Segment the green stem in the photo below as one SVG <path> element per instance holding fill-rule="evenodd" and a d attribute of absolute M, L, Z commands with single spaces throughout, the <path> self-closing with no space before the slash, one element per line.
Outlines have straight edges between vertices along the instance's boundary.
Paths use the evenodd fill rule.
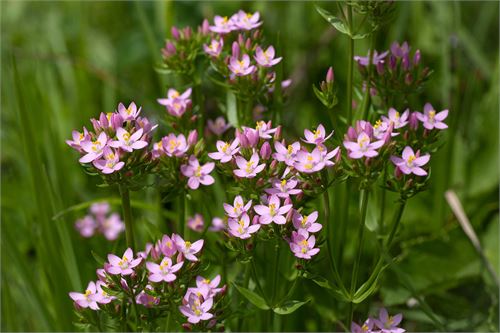
<path fill-rule="evenodd" d="M 400 223 L 401 219 L 406 203 L 406 199 L 401 199 L 393 217 L 392 225 L 392 229 L 387 240 L 385 245 L 388 252 Z"/>
<path fill-rule="evenodd" d="M 182 193 L 179 197 L 178 218 L 178 222 L 179 226 L 178 228 L 178 232 L 183 232 L 183 237 L 186 238 L 189 231 L 187 227 L 187 225 L 185 217 L 185 195 Z"/>
<path fill-rule="evenodd" d="M 359 267 L 363 245 L 364 232 L 365 228 L 365 223 L 367 211 L 369 195 L 369 189 L 364 189 L 362 194 L 361 205 L 361 217 L 359 226 L 357 240 L 358 238 L 358 245 L 357 249 L 352 273 L 350 293 L 351 297 L 353 297 L 355 293 L 357 282 Z M 352 320 L 353 312 L 353 305 L 351 301 L 349 309 L 349 324 Z"/>
<path fill-rule="evenodd" d="M 347 120 L 348 122 L 347 124 L 349 127 L 352 123 L 352 94 L 353 88 L 352 90 L 353 78 L 353 68 L 354 46 L 354 41 L 350 36 L 349 38 L 348 56 L 349 54 L 348 63 L 347 89 Z M 349 26 L 349 31 L 352 31 L 353 24 L 352 23 L 352 7 L 349 5 L 347 5 L 347 22 Z"/>
<path fill-rule="evenodd" d="M 349 181 L 348 178 L 344 184 L 344 193 L 343 197 L 344 199 L 344 203 L 338 232 L 339 236 L 337 250 L 338 254 L 338 258 L 337 262 L 339 263 L 339 268 L 341 271 L 342 267 L 344 248 L 344 242 L 346 238 L 347 229 L 347 225 L 349 217 L 350 197 L 350 190 Z"/>
<path fill-rule="evenodd" d="M 366 89 L 363 101 L 362 118 L 363 119 L 368 121 L 368 112 L 370 104 L 371 98 L 370 92 L 373 68 L 373 58 L 375 39 L 375 33 L 374 31 L 371 35 L 370 42 L 369 58 L 368 69 L 368 78 L 366 84 Z"/>
<path fill-rule="evenodd" d="M 385 210 L 386 192 L 385 188 L 382 188 L 381 198 L 380 207 L 381 207 L 379 221 L 379 232 L 380 234 L 384 234 L 384 228 L 385 228 L 384 224 Z M 384 169 L 383 176 L 383 181 L 382 186 L 385 186 L 385 184 L 387 180 L 387 172 L 388 166 L 386 165 Z"/>
<path fill-rule="evenodd" d="M 280 248 L 280 244 L 278 239 L 277 239 L 275 247 L 275 261 L 274 265 L 273 282 L 271 304 L 275 305 L 277 283 L 279 271 L 278 266 L 279 268 Z"/>
<path fill-rule="evenodd" d="M 166 328 L 165 331 L 167 332 L 171 332 L 171 319 L 172 315 L 171 317 L 172 312 L 170 309 L 167 316 L 166 324 Z"/>
<path fill-rule="evenodd" d="M 121 197 L 122 206 L 124 218 L 126 233 L 126 238 L 127 246 L 131 248 L 135 253 L 135 244 L 133 226 L 130 202 L 129 190 L 126 186 L 119 184 L 119 190 Z"/>
<path fill-rule="evenodd" d="M 265 296 L 265 293 L 264 293 L 259 281 L 255 264 L 255 262 L 253 256 L 251 260 L 251 265 L 253 277 L 255 281 L 257 288 L 260 294 L 265 300 L 268 306 L 270 304 Z"/>

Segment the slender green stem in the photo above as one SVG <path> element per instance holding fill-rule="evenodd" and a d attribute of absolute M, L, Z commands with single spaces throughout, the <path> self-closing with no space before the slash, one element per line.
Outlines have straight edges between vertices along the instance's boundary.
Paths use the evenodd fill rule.
<path fill-rule="evenodd" d="M 188 234 L 189 230 L 188 230 L 186 221 L 185 216 L 185 196 L 183 193 L 179 196 L 178 215 L 178 226 L 179 224 L 178 230 L 179 232 L 183 231 L 183 237 L 186 238 Z"/>
<path fill-rule="evenodd" d="M 356 289 L 359 267 L 364 240 L 365 221 L 367 212 L 368 202 L 370 190 L 368 189 L 364 189 L 362 194 L 361 203 L 361 217 L 359 226 L 357 240 L 358 238 L 358 245 L 357 249 L 352 273 L 350 293 L 351 297 L 353 297 Z M 349 324 L 352 320 L 353 312 L 353 306 L 351 301 L 349 312 Z"/>
<path fill-rule="evenodd" d="M 264 293 L 259 281 L 255 264 L 254 258 L 252 256 L 251 262 L 251 266 L 252 270 L 253 278 L 254 279 L 258 290 L 260 294 L 265 300 L 268 305 L 270 304 L 265 296 L 265 293 Z"/>
<path fill-rule="evenodd" d="M 173 311 L 169 310 L 166 321 L 166 327 L 165 331 L 167 332 L 171 332 L 171 322 L 172 312 Z"/>
<path fill-rule="evenodd" d="M 368 78 L 366 84 L 366 89 L 363 101 L 362 118 L 363 119 L 369 121 L 368 116 L 368 112 L 370 104 L 371 98 L 370 92 L 371 86 L 372 77 L 373 69 L 373 59 L 374 51 L 375 37 L 375 33 L 374 31 L 371 35 L 370 40 L 369 60 L 368 67 Z"/>
<path fill-rule="evenodd" d="M 394 214 L 392 224 L 392 228 L 388 238 L 385 245 L 388 252 L 394 237 L 399 226 L 401 219 L 406 203 L 406 199 L 400 199 L 398 207 Z"/>
<path fill-rule="evenodd" d="M 349 36 L 348 59 L 348 65 L 347 88 L 347 116 L 348 126 L 352 125 L 352 96 L 353 86 L 352 88 L 353 82 L 353 68 L 354 46 L 354 40 Z M 353 24 L 352 23 L 352 7 L 349 5 L 347 5 L 347 22 L 349 26 L 349 30 L 352 31 Z"/>
<path fill-rule="evenodd" d="M 277 282 L 279 273 L 279 269 L 280 247 L 280 243 L 278 239 L 277 239 L 275 247 L 275 260 L 274 265 L 273 282 L 271 304 L 275 305 L 276 296 Z"/>
<path fill-rule="evenodd" d="M 386 189 L 382 187 L 381 192 L 380 212 L 379 223 L 379 233 L 383 235 L 385 226 L 384 224 L 385 212 L 386 191 Z M 387 164 L 384 168 L 382 184 L 384 187 L 387 180 L 387 171 L 388 167 Z"/>
<path fill-rule="evenodd" d="M 126 233 L 126 238 L 127 246 L 131 248 L 135 251 L 135 244 L 133 226 L 132 216 L 131 211 L 129 191 L 126 186 L 119 184 L 119 190 L 121 197 L 122 206 L 124 218 Z"/>
<path fill-rule="evenodd" d="M 349 218 L 350 196 L 350 189 L 349 182 L 348 178 L 344 184 L 343 192 L 343 201 L 344 201 L 342 213 L 341 218 L 339 225 L 339 234 L 337 250 L 338 254 L 338 258 L 337 262 L 339 263 L 339 270 L 341 270 L 342 266 L 344 250 L 344 242 L 346 238 L 347 229 L 347 225 Z"/>

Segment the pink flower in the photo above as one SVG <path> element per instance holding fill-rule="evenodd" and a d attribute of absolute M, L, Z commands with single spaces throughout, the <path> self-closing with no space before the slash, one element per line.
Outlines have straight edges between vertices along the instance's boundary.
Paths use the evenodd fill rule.
<path fill-rule="evenodd" d="M 69 295 L 72 300 L 79 306 L 83 308 L 89 308 L 93 310 L 99 310 L 99 306 L 98 306 L 97 302 L 100 298 L 97 292 L 96 285 L 92 280 L 88 285 L 88 286 L 84 294 L 75 292 L 70 292 Z"/>
<path fill-rule="evenodd" d="M 236 29 L 235 25 L 234 27 L 234 22 L 227 17 L 223 17 L 216 15 L 214 18 L 214 26 L 210 26 L 209 29 L 213 32 L 221 34 L 226 34 Z"/>
<path fill-rule="evenodd" d="M 319 248 L 314 248 L 315 242 L 315 235 L 309 236 L 308 232 L 302 229 L 297 230 L 299 231 L 293 231 L 292 234 L 291 241 L 289 244 L 292 251 L 296 257 L 304 259 L 311 259 L 311 257 L 315 255 L 320 251 Z"/>
<path fill-rule="evenodd" d="M 191 324 L 196 324 L 202 320 L 210 320 L 214 315 L 208 312 L 213 306 L 213 298 L 209 298 L 204 301 L 194 293 L 190 293 L 187 303 L 179 307 L 181 313 L 188 318 L 188 322 L 193 323 Z"/>
<path fill-rule="evenodd" d="M 240 168 L 232 171 L 237 177 L 244 178 L 253 178 L 265 168 L 265 164 L 259 164 L 259 157 L 255 151 L 247 162 L 244 158 L 240 156 L 236 156 L 236 164 Z"/>
<path fill-rule="evenodd" d="M 361 132 L 357 138 L 357 142 L 348 141 L 344 141 L 344 145 L 349 152 L 349 157 L 354 159 L 358 159 L 364 157 L 374 157 L 378 155 L 378 153 L 376 150 L 383 146 L 384 142 L 383 140 L 376 141 L 372 143 L 370 141 L 370 137 L 365 132 Z"/>
<path fill-rule="evenodd" d="M 234 75 L 239 76 L 245 76 L 253 73 L 256 69 L 255 65 L 250 65 L 250 59 L 248 55 L 246 54 L 245 53 L 240 61 L 238 58 L 232 57 L 230 58 L 228 67 Z"/>
<path fill-rule="evenodd" d="M 231 127 L 231 125 L 226 123 L 224 117 L 220 116 L 221 117 L 217 117 L 214 121 L 210 119 L 207 122 L 207 126 L 209 130 L 213 133 L 218 136 L 221 136 L 225 131 Z"/>
<path fill-rule="evenodd" d="M 404 333 L 405 329 L 397 327 L 401 322 L 403 317 L 401 313 L 394 316 L 389 316 L 387 311 L 385 308 L 381 308 L 379 314 L 379 319 L 373 319 L 376 326 L 380 329 L 382 333 Z"/>
<path fill-rule="evenodd" d="M 177 135 L 170 133 L 169 135 L 162 138 L 161 144 L 158 148 L 163 149 L 167 156 L 172 157 L 172 156 L 181 157 L 188 151 L 189 147 L 186 140 L 185 136 L 182 134 Z"/>
<path fill-rule="evenodd" d="M 308 215 L 302 215 L 296 211 L 295 210 L 293 217 L 293 223 L 294 227 L 298 230 L 304 230 L 308 232 L 313 233 L 320 231 L 322 229 L 322 225 L 318 223 L 315 223 L 318 217 L 318 213 L 319 212 L 315 211 Z"/>
<path fill-rule="evenodd" d="M 143 130 L 142 128 L 138 130 L 131 134 L 126 130 L 120 127 L 116 132 L 116 136 L 118 140 L 109 142 L 109 146 L 116 148 L 120 148 L 128 152 L 132 152 L 133 150 L 137 150 L 142 149 L 148 145 L 147 141 L 140 140 L 143 134 Z"/>
<path fill-rule="evenodd" d="M 254 14 L 244 12 L 244 11 L 241 10 L 234 14 L 231 18 L 234 23 L 234 26 L 238 29 L 246 30 L 250 30 L 254 29 L 258 27 L 262 24 L 262 21 L 259 22 L 260 16 L 259 12 L 255 12 Z"/>
<path fill-rule="evenodd" d="M 226 163 L 232 160 L 233 156 L 234 155 L 239 152 L 240 148 L 238 147 L 239 143 L 239 139 L 235 137 L 235 139 L 231 144 L 227 142 L 221 141 L 217 141 L 216 145 L 218 152 L 208 153 L 209 157 L 215 160 L 220 160 L 221 163 Z"/>
<path fill-rule="evenodd" d="M 208 229 L 208 230 L 213 232 L 217 232 L 225 230 L 226 226 L 223 219 L 218 217 L 214 217 L 212 220 L 211 225 Z"/>
<path fill-rule="evenodd" d="M 82 134 L 81 132 L 76 131 L 72 131 L 72 140 L 66 140 L 66 143 L 71 147 L 75 149 L 80 152 L 82 152 L 81 143 L 86 140 L 90 140 L 90 135 L 86 128 L 84 126 Z"/>
<path fill-rule="evenodd" d="M 118 114 L 122 117 L 123 121 L 135 120 L 140 113 L 141 112 L 141 108 L 137 108 L 136 104 L 133 101 L 127 108 L 121 103 L 119 103 L 118 108 Z"/>
<path fill-rule="evenodd" d="M 280 180 L 275 178 L 271 183 L 273 187 L 264 191 L 271 195 L 276 195 L 281 198 L 287 198 L 291 195 L 297 195 L 303 192 L 299 189 L 294 188 L 298 185 L 298 181 L 294 178 L 290 178 L 289 180 L 285 179 Z"/>
<path fill-rule="evenodd" d="M 260 134 L 258 130 L 246 127 L 242 127 L 242 132 L 237 129 L 235 132 L 235 136 L 238 138 L 240 142 L 240 146 L 243 148 L 256 147 L 259 142 L 260 138 Z"/>
<path fill-rule="evenodd" d="M 116 298 L 114 296 L 110 296 L 103 288 L 104 287 L 108 287 L 106 283 L 100 280 L 96 282 L 96 288 L 97 302 L 101 304 L 107 304 Z"/>
<path fill-rule="evenodd" d="M 87 215 L 83 218 L 76 221 L 75 223 L 75 227 L 80 234 L 82 236 L 86 238 L 92 237 L 94 234 L 97 227 L 97 223 L 96 222 L 92 216 Z"/>
<path fill-rule="evenodd" d="M 250 217 L 245 213 L 238 219 L 228 219 L 228 232 L 235 237 L 242 239 L 246 239 L 251 237 L 251 234 L 257 232 L 260 227 L 259 224 L 250 225 Z"/>
<path fill-rule="evenodd" d="M 402 158 L 395 156 L 391 156 L 391 160 L 403 174 L 410 174 L 412 173 L 418 176 L 426 176 L 427 172 L 423 169 L 421 167 L 429 162 L 430 158 L 429 153 L 423 156 L 419 156 L 419 151 L 415 154 L 412 148 L 406 145 L 402 153 Z"/>
<path fill-rule="evenodd" d="M 163 235 L 161 242 L 159 247 L 162 253 L 166 256 L 171 257 L 177 252 L 177 248 L 174 241 L 167 235 Z"/>
<path fill-rule="evenodd" d="M 108 141 L 108 138 L 105 132 L 101 132 L 98 137 L 96 141 L 91 141 L 90 138 L 85 140 L 81 142 L 81 147 L 87 154 L 80 158 L 79 161 L 81 163 L 88 163 L 93 161 L 97 159 L 103 155 L 103 150 L 106 145 Z"/>
<path fill-rule="evenodd" d="M 218 57 L 220 54 L 222 50 L 224 44 L 222 38 L 218 39 L 220 40 L 212 39 L 210 44 L 209 45 L 205 44 L 203 46 L 205 52 L 209 55 L 214 57 Z"/>
<path fill-rule="evenodd" d="M 388 112 L 388 117 L 382 116 L 382 120 L 386 123 L 388 127 L 391 122 L 394 124 L 394 129 L 398 129 L 403 127 L 407 125 L 408 124 L 409 110 L 407 109 L 404 111 L 402 115 L 396 110 L 394 108 L 390 108 Z"/>
<path fill-rule="evenodd" d="M 310 153 L 303 150 L 299 150 L 296 155 L 295 160 L 294 166 L 299 172 L 308 173 L 312 173 L 317 172 L 323 169 L 325 165 L 323 156 L 321 151 L 317 147 Z"/>
<path fill-rule="evenodd" d="M 104 201 L 105 202 L 99 202 L 95 203 L 90 206 L 90 212 L 98 217 L 103 217 L 110 212 L 110 207 L 109 203 Z"/>
<path fill-rule="evenodd" d="M 289 166 L 294 166 L 295 162 L 296 153 L 300 150 L 301 146 L 300 147 L 300 142 L 295 142 L 287 146 L 286 148 L 284 144 L 283 144 L 278 141 L 274 142 L 274 146 L 276 151 L 272 156 L 275 160 L 282 162 Z"/>
<path fill-rule="evenodd" d="M 107 273 L 114 275 L 119 275 L 117 274 L 125 275 L 129 275 L 133 273 L 133 269 L 141 263 L 142 258 L 133 259 L 133 252 L 131 248 L 128 248 L 124 253 L 121 259 L 113 254 L 108 254 L 108 259 L 109 263 L 105 264 L 105 269 Z"/>
<path fill-rule="evenodd" d="M 307 143 L 319 145 L 322 144 L 333 135 L 333 130 L 327 137 L 324 126 L 321 123 L 317 128 L 317 129 L 311 132 L 310 130 L 306 129 L 304 131 L 304 135 L 306 139 L 302 141 Z"/>
<path fill-rule="evenodd" d="M 197 257 L 194 255 L 201 251 L 201 250 L 203 246 L 204 240 L 199 240 L 193 243 L 192 243 L 188 241 L 184 241 L 179 235 L 175 234 L 172 237 L 179 252 L 187 259 L 191 261 L 198 261 Z"/>
<path fill-rule="evenodd" d="M 194 190 L 198 188 L 200 184 L 205 185 L 210 185 L 214 183 L 214 178 L 208 174 L 214 169 L 215 164 L 212 162 L 207 163 L 204 165 L 200 165 L 198 159 L 193 155 L 191 155 L 188 161 L 188 165 L 181 165 L 181 171 L 184 176 L 188 177 L 188 187 Z"/>
<path fill-rule="evenodd" d="M 223 204 L 224 209 L 229 217 L 235 218 L 239 218 L 242 214 L 246 213 L 250 209 L 252 204 L 252 200 L 250 200 L 246 205 L 244 202 L 242 197 L 240 196 L 236 196 L 233 202 L 233 206 L 230 205 L 226 203 Z"/>
<path fill-rule="evenodd" d="M 449 110 L 444 110 L 438 113 L 437 114 L 433 107 L 430 103 L 426 103 L 424 107 L 424 113 L 417 112 L 417 118 L 422 122 L 424 127 L 429 130 L 435 129 L 445 129 L 449 127 L 443 122 L 447 117 Z"/>
<path fill-rule="evenodd" d="M 154 306 L 159 304 L 161 298 L 150 295 L 144 291 L 141 291 L 136 297 L 136 303 L 144 306 L 147 308 L 151 308 Z M 152 290 L 153 288 L 149 285 L 147 285 L 145 289 L 147 289 Z"/>
<path fill-rule="evenodd" d="M 259 222 L 261 224 L 268 224 L 272 222 L 279 224 L 286 224 L 286 217 L 282 215 L 285 215 L 292 208 L 291 204 L 281 206 L 279 197 L 273 194 L 268 201 L 268 206 L 262 205 L 258 205 L 254 206 L 254 209 L 257 214 L 260 215 Z"/>
<path fill-rule="evenodd" d="M 211 298 L 213 297 L 220 292 L 224 288 L 217 288 L 219 284 L 221 279 L 220 275 L 216 275 L 212 280 L 199 276 L 196 277 L 196 284 L 198 289 L 208 289 L 207 298 Z"/>
<path fill-rule="evenodd" d="M 98 169 L 104 174 L 110 174 L 123 168 L 125 162 L 119 160 L 119 154 L 115 152 L 112 148 L 106 146 L 103 150 L 103 156 L 102 154 L 103 159 L 97 159 L 93 161 L 93 165 Z"/>
<path fill-rule="evenodd" d="M 107 240 L 112 241 L 118 238 L 119 234 L 125 230 L 125 225 L 118 214 L 116 213 L 115 213 L 110 216 L 102 221 L 99 227 L 101 231 Z"/>
<path fill-rule="evenodd" d="M 263 121 L 258 121 L 256 125 L 255 131 L 256 130 L 257 130 L 260 138 L 266 139 L 270 139 L 272 138 L 271 134 L 274 134 L 277 130 L 277 128 L 271 128 L 271 121 L 267 122 L 267 123 Z"/>
<path fill-rule="evenodd" d="M 276 58 L 275 57 L 275 51 L 273 46 L 269 46 L 264 52 L 260 47 L 261 46 L 257 46 L 254 57 L 256 61 L 260 66 L 265 67 L 271 67 L 279 63 L 282 59 L 282 57 Z"/>
<path fill-rule="evenodd" d="M 204 228 L 204 221 L 202 215 L 198 214 L 195 214 L 195 216 L 188 219 L 187 222 L 188 227 L 193 231 L 202 232 Z"/>
<path fill-rule="evenodd" d="M 170 88 L 167 93 L 167 98 L 157 99 L 158 103 L 162 105 L 166 106 L 167 112 L 173 116 L 180 118 L 190 107 L 192 103 L 189 98 L 193 89 L 189 88 L 181 94 L 177 90 Z"/>
<path fill-rule="evenodd" d="M 160 264 L 161 265 L 151 262 L 146 262 L 146 266 L 150 274 L 148 278 L 150 282 L 162 282 L 160 281 L 171 282 L 177 279 L 174 273 L 180 270 L 184 262 L 182 261 L 172 266 L 172 260 L 168 257 L 164 257 Z"/>
<path fill-rule="evenodd" d="M 373 327 L 374 323 L 372 318 L 368 318 L 362 326 L 361 326 L 354 322 L 351 323 L 351 332 L 354 333 L 372 333 L 373 331 Z"/>

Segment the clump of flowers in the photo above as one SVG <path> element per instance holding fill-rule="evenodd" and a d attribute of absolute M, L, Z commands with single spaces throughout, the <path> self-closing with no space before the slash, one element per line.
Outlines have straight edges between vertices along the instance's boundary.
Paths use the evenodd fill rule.
<path fill-rule="evenodd" d="M 220 311 L 223 293 L 225 286 L 219 287 L 221 276 L 217 276 L 211 281 L 198 275 L 202 267 L 199 259 L 204 241 L 200 240 L 192 243 L 173 233 L 171 236 L 165 235 L 154 244 L 147 244 L 145 251 L 134 253 L 130 247 L 120 256 L 113 254 L 108 254 L 107 261 L 103 263 L 103 267 L 97 270 L 97 282 L 91 281 L 84 293 L 70 292 L 69 295 L 74 302 L 81 322 L 94 323 L 95 317 L 85 309 L 102 311 L 111 318 L 118 320 L 109 322 L 110 326 L 102 328 L 111 329 L 118 329 L 112 325 L 119 325 L 124 312 L 133 311 L 135 319 L 134 325 L 140 326 L 145 317 L 150 323 L 165 321 L 167 316 L 171 316 L 175 322 L 183 323 L 183 315 L 191 324 L 199 324 L 198 328 L 207 327 L 207 320 L 212 319 L 211 326 L 215 326 L 217 319 L 210 311 Z M 130 331 L 130 323 L 121 321 L 122 329 Z M 195 281 L 197 287 L 187 287 Z M 157 309 L 154 313 L 147 309 Z"/>
<path fill-rule="evenodd" d="M 95 203 L 90 206 L 89 213 L 75 222 L 75 227 L 83 237 L 88 238 L 92 237 L 97 233 L 103 234 L 106 239 L 112 241 L 118 238 L 119 235 L 125 230 L 125 226 L 118 213 L 111 212 L 109 203 L 105 202 L 101 202 L 99 203 Z"/>
<path fill-rule="evenodd" d="M 402 328 L 398 327 L 402 321 L 403 317 L 401 313 L 397 314 L 394 316 L 390 316 L 385 308 L 381 308 L 379 313 L 379 317 L 375 318 L 369 317 L 362 325 L 352 322 L 351 327 L 351 332 L 354 333 L 404 333 L 406 330 Z"/>

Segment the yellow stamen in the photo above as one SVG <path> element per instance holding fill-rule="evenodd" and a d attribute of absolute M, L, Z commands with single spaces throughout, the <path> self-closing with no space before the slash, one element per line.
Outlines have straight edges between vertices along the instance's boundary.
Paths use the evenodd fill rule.
<path fill-rule="evenodd" d="M 185 242 L 185 246 L 188 250 L 190 248 L 192 244 L 190 243 L 192 242 L 187 241 Z"/>

